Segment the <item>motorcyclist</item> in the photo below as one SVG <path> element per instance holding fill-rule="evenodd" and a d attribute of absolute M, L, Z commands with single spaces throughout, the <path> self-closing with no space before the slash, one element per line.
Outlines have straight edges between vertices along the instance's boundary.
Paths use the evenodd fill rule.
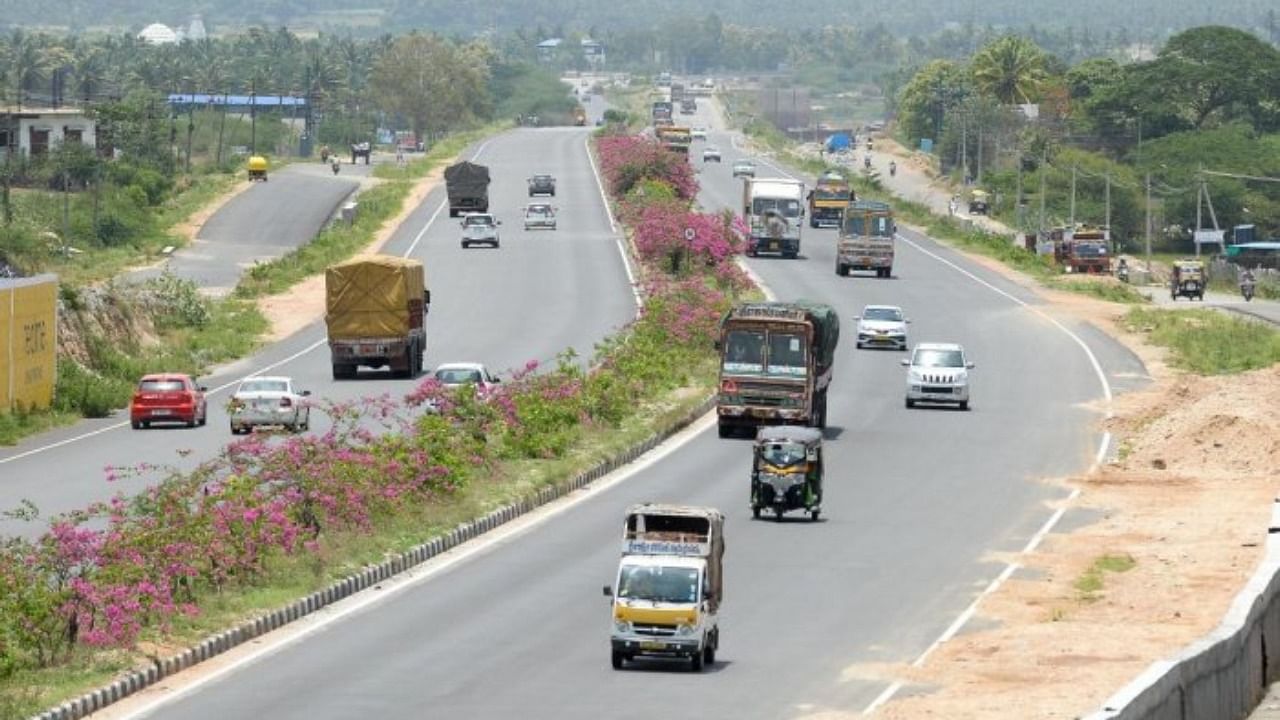
<path fill-rule="evenodd" d="M 335 154 L 331 162 L 331 168 L 334 175 L 337 175 L 339 172 L 341 163 Z"/>
<path fill-rule="evenodd" d="M 1125 258 L 1121 258 L 1118 263 L 1117 270 L 1117 277 L 1123 282 L 1128 282 L 1129 276 L 1129 269 Z"/>
<path fill-rule="evenodd" d="M 1240 277 L 1239 283 L 1242 294 L 1247 301 L 1250 301 L 1254 293 L 1256 281 L 1254 275 L 1249 269 L 1243 271 Z"/>
<path fill-rule="evenodd" d="M 896 162 L 891 160 L 889 166 L 890 176 L 892 177 L 896 176 Z"/>
<path fill-rule="evenodd" d="M 869 153 L 864 156 L 864 166 L 866 169 L 870 169 L 872 165 L 871 155 Z"/>

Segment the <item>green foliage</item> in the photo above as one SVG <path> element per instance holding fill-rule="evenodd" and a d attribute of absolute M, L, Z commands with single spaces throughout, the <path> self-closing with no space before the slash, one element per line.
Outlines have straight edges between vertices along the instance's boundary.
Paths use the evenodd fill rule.
<path fill-rule="evenodd" d="M 1132 286 L 1109 278 L 1084 279 L 1064 277 L 1047 279 L 1046 285 L 1052 288 L 1095 297 L 1107 301 L 1128 304 L 1145 304 L 1150 302 L 1149 297 L 1143 294 Z"/>
<path fill-rule="evenodd" d="M 921 138 L 938 138 L 943 128 L 946 113 L 970 93 L 968 76 L 964 68 L 952 61 L 936 60 L 929 63 L 916 73 L 900 92 L 897 101 L 899 116 L 898 126 L 900 135 L 906 140 L 909 146 L 916 147 Z"/>
<path fill-rule="evenodd" d="M 1137 561 L 1131 556 L 1127 554 L 1119 555 L 1108 555 L 1099 556 L 1090 567 L 1075 581 L 1074 586 L 1081 601 L 1090 602 L 1097 600 L 1104 587 L 1106 573 L 1124 573 L 1136 567 Z"/>
<path fill-rule="evenodd" d="M 538 115 L 541 125 L 567 125 L 572 123 L 572 112 L 579 102 L 570 95 L 570 88 L 559 79 L 558 75 L 543 67 L 525 63 L 510 63 L 500 62 L 493 66 L 489 83 L 489 92 L 495 101 L 494 117 L 501 119 L 514 118 L 519 115 Z"/>
<path fill-rule="evenodd" d="M 971 70 L 973 81 L 978 91 L 1005 104 L 1015 104 L 1031 102 L 1039 93 L 1046 79 L 1046 58 L 1044 52 L 1032 41 L 1024 37 L 1014 36 L 1005 36 L 984 46 L 973 59 Z"/>
<path fill-rule="evenodd" d="M 1202 375 L 1230 374 L 1268 367 L 1280 362 L 1280 333 L 1266 324 L 1211 310 L 1176 311 L 1135 308 L 1126 313 L 1125 322 L 1131 331 L 1146 333 L 1152 343 L 1170 348 L 1174 366 Z"/>
<path fill-rule="evenodd" d="M 54 407 L 60 411 L 72 413 L 88 418 L 100 418 L 109 416 L 113 410 L 127 403 L 134 384 L 119 378 L 101 375 L 87 369 L 71 359 L 59 358 Z"/>

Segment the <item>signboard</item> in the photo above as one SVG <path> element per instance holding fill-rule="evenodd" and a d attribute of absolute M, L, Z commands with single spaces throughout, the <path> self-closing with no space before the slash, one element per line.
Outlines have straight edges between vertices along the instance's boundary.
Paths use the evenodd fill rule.
<path fill-rule="evenodd" d="M 56 322 L 57 280 L 52 274 L 39 277 L 0 281 L 0 411 L 10 411 L 16 408 L 47 408 L 52 401 L 56 375 L 57 327 Z"/>
<path fill-rule="evenodd" d="M 623 541 L 622 553 L 632 555 L 661 555 L 706 557 L 710 552 L 710 545 L 706 543 L 681 542 L 660 540 L 647 540 L 633 539 Z"/>
<path fill-rule="evenodd" d="M 1196 230 L 1193 239 L 1197 246 L 1207 244 L 1212 244 L 1225 245 L 1225 231 L 1217 230 Z"/>

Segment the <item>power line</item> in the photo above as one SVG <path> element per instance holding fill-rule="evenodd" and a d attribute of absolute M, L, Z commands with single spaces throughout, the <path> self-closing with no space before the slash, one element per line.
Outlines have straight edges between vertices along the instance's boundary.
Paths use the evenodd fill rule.
<path fill-rule="evenodd" d="M 1231 173 L 1219 171 L 1203 170 L 1203 174 L 1245 180 L 1263 182 L 1280 183 L 1280 178 L 1250 175 L 1235 173 Z"/>

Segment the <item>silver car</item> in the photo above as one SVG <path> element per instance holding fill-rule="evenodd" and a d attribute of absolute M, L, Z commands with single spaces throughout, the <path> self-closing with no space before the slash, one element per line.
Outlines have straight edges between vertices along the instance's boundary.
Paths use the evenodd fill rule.
<path fill-rule="evenodd" d="M 856 343 L 858 349 L 869 347 L 889 347 L 900 350 L 907 350 L 907 325 L 909 321 L 898 306 L 876 305 L 868 305 L 856 320 L 858 321 Z"/>
<path fill-rule="evenodd" d="M 500 242 L 498 227 L 501 223 L 490 213 L 469 213 L 464 216 L 460 223 L 463 231 L 461 245 L 464 249 L 474 244 L 490 245 L 495 248 L 499 248 Z"/>
<path fill-rule="evenodd" d="M 524 226 L 525 230 L 541 228 L 554 230 L 558 227 L 555 208 L 545 203 L 529 203 L 525 209 L 524 218 Z"/>
<path fill-rule="evenodd" d="M 717 147 L 711 146 L 707 146 L 703 151 L 702 156 L 703 163 L 713 161 L 718 163 L 721 162 L 721 152 Z"/>
<path fill-rule="evenodd" d="M 970 390 L 969 371 L 976 365 L 968 359 L 962 346 L 954 343 L 919 343 L 915 347 L 910 358 L 901 361 L 908 369 L 907 376 L 905 406 L 910 409 L 918 402 L 957 404 L 961 410 L 969 410 Z"/>
<path fill-rule="evenodd" d="M 310 391 L 298 391 L 291 378 L 282 376 L 261 376 L 244 379 L 230 399 L 228 408 L 231 434 L 249 433 L 254 427 L 267 426 L 281 426 L 292 432 L 296 432 L 308 429 L 310 408 L 305 398 L 310 396 Z"/>
<path fill-rule="evenodd" d="M 737 160 L 732 167 L 732 177 L 755 177 L 756 171 L 756 167 L 754 162 L 749 160 Z"/>
<path fill-rule="evenodd" d="M 499 378 L 491 373 L 484 364 L 472 362 L 456 362 L 440 364 L 431 375 L 444 387 L 452 389 L 467 385 L 474 385 L 477 395 L 482 397 L 501 382 Z M 431 412 L 439 412 L 438 402 L 434 399 L 428 399 L 425 403 L 426 411 Z"/>

